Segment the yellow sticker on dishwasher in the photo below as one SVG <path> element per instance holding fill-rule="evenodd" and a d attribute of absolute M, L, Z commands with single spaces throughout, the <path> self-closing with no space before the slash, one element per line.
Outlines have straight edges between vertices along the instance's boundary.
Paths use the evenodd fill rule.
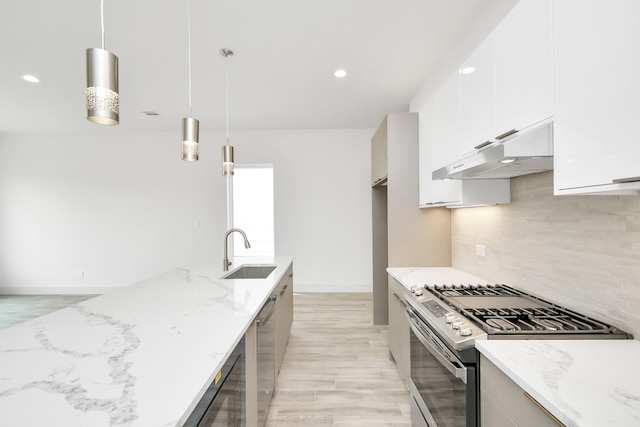
<path fill-rule="evenodd" d="M 219 371 L 216 376 L 214 380 L 214 384 L 217 384 L 220 380 L 222 375 L 222 371 Z"/>

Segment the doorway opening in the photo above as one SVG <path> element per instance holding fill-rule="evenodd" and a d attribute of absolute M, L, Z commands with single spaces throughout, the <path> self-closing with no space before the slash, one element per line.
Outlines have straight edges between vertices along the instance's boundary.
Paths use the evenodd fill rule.
<path fill-rule="evenodd" d="M 251 244 L 251 249 L 245 249 L 242 238 L 238 233 L 234 233 L 233 256 L 275 256 L 274 223 L 274 200 L 273 165 L 242 165 L 236 164 L 234 169 L 233 186 L 233 226 L 245 231 Z"/>

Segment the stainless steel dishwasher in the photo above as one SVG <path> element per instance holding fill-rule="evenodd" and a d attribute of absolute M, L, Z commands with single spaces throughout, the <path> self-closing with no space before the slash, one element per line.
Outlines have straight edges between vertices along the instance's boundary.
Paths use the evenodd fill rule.
<path fill-rule="evenodd" d="M 275 319 L 272 317 L 275 312 L 277 303 L 277 295 L 271 295 L 261 310 L 256 320 L 257 332 L 257 378 L 258 394 L 257 399 L 258 425 L 263 427 L 266 422 L 267 414 L 275 388 Z"/>
<path fill-rule="evenodd" d="M 245 404 L 245 343 L 243 337 L 214 379 L 182 427 L 245 427 L 246 423 Z"/>

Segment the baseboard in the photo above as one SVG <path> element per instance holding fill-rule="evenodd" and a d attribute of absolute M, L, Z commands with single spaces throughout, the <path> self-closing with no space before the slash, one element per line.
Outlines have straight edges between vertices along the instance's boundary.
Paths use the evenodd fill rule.
<path fill-rule="evenodd" d="M 294 292 L 300 292 L 302 293 L 307 292 L 312 293 L 329 292 L 333 293 L 334 292 L 338 293 L 343 292 L 368 293 L 372 292 L 372 284 L 359 285 L 349 284 L 351 285 L 340 284 L 336 285 L 318 284 L 299 284 L 294 282 Z"/>
<path fill-rule="evenodd" d="M 68 287 L 62 287 L 22 286 L 23 287 L 0 286 L 0 294 L 7 295 L 99 295 L 107 293 L 114 290 L 122 288 L 122 286 L 106 286 Z"/>

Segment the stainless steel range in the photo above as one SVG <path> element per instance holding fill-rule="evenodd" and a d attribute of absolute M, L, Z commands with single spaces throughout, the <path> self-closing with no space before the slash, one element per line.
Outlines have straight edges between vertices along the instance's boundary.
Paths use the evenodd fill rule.
<path fill-rule="evenodd" d="M 606 323 L 581 314 L 505 285 L 431 285 L 412 289 L 412 296 L 404 297 L 408 303 L 407 315 L 411 328 L 410 346 L 411 358 L 412 424 L 416 427 L 476 427 L 480 419 L 478 354 L 474 347 L 475 340 L 482 339 L 628 339 L 632 336 Z"/>

